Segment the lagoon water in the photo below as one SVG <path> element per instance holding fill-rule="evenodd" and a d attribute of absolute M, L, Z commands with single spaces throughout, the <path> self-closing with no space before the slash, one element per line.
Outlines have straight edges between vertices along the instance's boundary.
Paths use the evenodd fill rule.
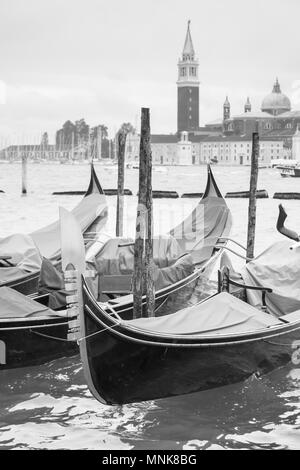
<path fill-rule="evenodd" d="M 90 394 L 85 384 L 79 357 L 63 358 L 41 366 L 0 372 L 0 449 L 216 449 L 300 449 L 300 366 L 290 365 L 259 379 L 252 378 L 243 383 L 193 395 L 154 401 L 120 407 L 109 407 L 99 404 Z M 52 196 L 52 191 L 77 190 L 86 190 L 89 177 L 89 167 L 85 165 L 67 165 L 33 164 L 28 166 L 28 196 L 21 197 L 21 164 L 0 164 L 0 187 L 5 193 L 0 195 L 0 211 L 1 215 L 0 238 L 19 231 L 26 233 L 43 226 L 58 218 L 58 205 L 71 209 L 81 197 Z M 271 199 L 258 200 L 256 243 L 257 254 L 273 242 L 281 239 L 275 228 L 278 211 L 278 201 L 272 199 L 274 192 L 300 191 L 300 179 L 288 178 L 282 179 L 278 171 L 271 169 L 261 169 L 259 176 L 259 189 L 267 189 Z M 153 172 L 153 188 L 159 190 L 175 190 L 180 194 L 187 192 L 201 192 L 205 189 L 206 167 L 170 167 L 164 172 Z M 157 232 L 167 231 L 197 204 L 197 199 L 154 200 L 155 228 Z M 249 168 L 214 166 L 213 170 L 217 182 L 222 192 L 247 190 L 249 185 Z M 245 245 L 248 200 L 227 200 L 232 211 L 234 223 L 232 237 Z M 96 165 L 96 171 L 104 188 L 116 188 L 117 168 Z M 300 201 L 285 201 L 284 205 L 289 215 L 288 226 L 300 231 Z M 126 230 L 129 235 L 134 233 L 136 197 L 127 197 L 125 207 Z M 108 197 L 110 215 L 106 231 L 114 234 L 116 197 Z M 138 171 L 127 169 L 125 186 L 137 193 Z M 233 258 L 234 265 L 238 268 L 243 261 L 238 258 Z"/>

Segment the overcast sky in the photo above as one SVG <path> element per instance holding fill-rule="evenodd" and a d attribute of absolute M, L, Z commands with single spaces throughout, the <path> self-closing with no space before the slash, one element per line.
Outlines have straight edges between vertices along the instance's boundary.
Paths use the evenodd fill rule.
<path fill-rule="evenodd" d="M 177 95 L 177 62 L 184 44 L 187 20 L 191 18 L 191 29 L 194 46 L 200 64 L 199 73 L 201 83 L 200 115 L 201 125 L 220 117 L 225 96 L 229 95 L 233 114 L 241 113 L 248 94 L 255 109 L 259 109 L 263 97 L 271 91 L 277 75 L 283 91 L 291 97 L 294 108 L 300 109 L 300 41 L 299 36 L 300 0 L 183 0 L 0 0 L 0 137 L 14 134 L 16 139 L 35 140 L 43 130 L 48 130 L 50 139 L 66 119 L 76 120 L 84 117 L 90 125 L 105 123 L 112 135 L 123 121 L 139 122 L 140 107 L 148 105 L 151 109 L 152 133 L 171 133 L 176 131 Z"/>

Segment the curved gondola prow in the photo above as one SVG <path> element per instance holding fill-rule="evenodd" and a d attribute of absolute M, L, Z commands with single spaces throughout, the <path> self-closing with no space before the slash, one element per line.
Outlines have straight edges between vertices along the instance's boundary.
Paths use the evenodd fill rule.
<path fill-rule="evenodd" d="M 91 169 L 90 182 L 86 194 L 85 192 L 85 197 L 86 197 L 94 193 L 99 193 L 104 195 L 104 192 L 102 187 L 98 179 L 94 166 L 93 161 L 91 163 Z"/>
<path fill-rule="evenodd" d="M 83 287 L 85 272 L 85 252 L 84 241 L 80 227 L 76 219 L 72 213 L 63 208 L 60 208 L 61 251 L 62 253 L 62 268 L 66 284 L 69 283 L 68 291 L 73 291 L 69 299 L 67 298 L 67 302 L 72 305 L 72 311 L 74 314 L 74 308 L 77 309 L 77 325 L 79 322 L 79 330 L 76 324 L 72 333 L 79 344 L 81 359 L 83 365 L 85 377 L 87 381 L 90 390 L 96 399 L 103 402 L 103 399 L 99 395 L 94 387 L 90 374 L 86 344 L 86 333 L 83 300 Z"/>
<path fill-rule="evenodd" d="M 279 233 L 280 233 L 288 238 L 298 242 L 300 241 L 300 238 L 298 234 L 294 231 L 285 227 L 284 224 L 287 217 L 287 213 L 281 203 L 279 206 L 279 213 L 276 227 Z"/>
<path fill-rule="evenodd" d="M 172 237 L 176 239 L 182 252 L 188 252 L 193 253 L 193 258 L 196 265 L 201 264 L 211 257 L 215 250 L 211 242 L 213 238 L 217 245 L 220 238 L 229 236 L 232 224 L 232 219 L 231 214 L 226 202 L 221 193 L 214 178 L 210 165 L 207 165 L 207 179 L 206 188 L 203 197 L 195 207 L 188 217 L 171 231 L 169 233 Z"/>
<path fill-rule="evenodd" d="M 203 195 L 202 200 L 206 199 L 209 197 L 216 197 L 224 199 L 215 180 L 210 164 L 208 164 L 207 167 L 207 182 L 205 191 Z"/>

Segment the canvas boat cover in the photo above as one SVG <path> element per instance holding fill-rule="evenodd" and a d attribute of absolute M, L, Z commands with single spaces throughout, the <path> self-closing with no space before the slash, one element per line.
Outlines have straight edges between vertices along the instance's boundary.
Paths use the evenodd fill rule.
<path fill-rule="evenodd" d="M 82 232 L 86 231 L 95 221 L 96 219 L 100 220 L 100 227 L 98 223 L 98 230 L 104 226 L 107 218 L 107 205 L 105 196 L 102 194 L 93 193 L 83 198 L 81 201 L 72 211 L 80 226 Z M 32 238 L 39 250 L 42 256 L 48 259 L 53 260 L 59 257 L 61 249 L 60 232 L 60 225 L 58 220 L 52 224 L 30 234 Z"/>
<path fill-rule="evenodd" d="M 0 267 L 0 284 L 15 280 L 31 272 L 35 272 L 39 270 L 42 262 L 41 256 L 35 244 L 29 235 L 19 234 L 15 234 L 0 240 L 0 255 L 7 255 L 11 256 L 10 263 L 14 266 L 10 267 Z"/>
<path fill-rule="evenodd" d="M 86 259 L 92 269 L 96 270 L 100 275 L 105 274 L 116 275 L 133 273 L 134 263 L 134 240 L 129 238 L 111 238 L 104 233 L 99 233 L 96 242 L 87 250 Z M 160 236 L 153 239 L 153 258 L 155 265 L 161 268 L 168 266 L 174 262 L 180 256 L 181 252 L 178 242 L 172 237 L 166 237 Z"/>
<path fill-rule="evenodd" d="M 279 320 L 271 315 L 257 309 L 227 293 L 220 293 L 197 305 L 179 311 L 173 314 L 160 317 L 135 319 L 123 322 L 127 327 L 133 327 L 155 333 L 171 335 L 203 335 L 212 336 L 234 334 L 248 333 L 261 330 L 273 326 L 281 324 Z"/>
<path fill-rule="evenodd" d="M 180 246 L 181 252 L 187 252 L 191 253 L 195 264 L 203 264 L 211 257 L 217 242 L 220 237 L 228 237 L 232 224 L 232 219 L 230 211 L 215 181 L 210 167 L 208 165 L 208 177 L 206 189 L 203 197 L 191 214 L 180 224 L 171 231 L 170 235 L 176 239 Z"/>
<path fill-rule="evenodd" d="M 4 319 L 21 318 L 45 316 L 50 318 L 57 315 L 56 313 L 47 307 L 42 305 L 28 297 L 10 288 L 4 286 L 0 288 L 0 319 Z"/>
<path fill-rule="evenodd" d="M 89 279 L 89 285 L 95 297 L 99 298 L 102 288 L 103 276 L 109 276 L 110 284 L 113 285 L 114 281 L 113 276 L 125 276 L 129 277 L 128 284 L 128 290 L 131 291 L 131 279 L 134 269 L 134 240 L 126 238 L 111 238 L 103 232 L 98 235 L 97 241 L 87 250 L 86 258 L 87 264 L 87 269 L 97 271 L 98 275 L 94 280 Z M 182 255 L 180 247 L 177 241 L 172 237 L 165 237 L 162 236 L 153 238 L 153 255 L 154 267 L 153 274 L 156 290 L 169 286 L 181 280 L 191 274 L 194 270 L 193 260 L 190 255 Z"/>
<path fill-rule="evenodd" d="M 162 288 L 176 282 L 191 273 L 193 266 L 206 263 L 211 257 L 219 238 L 228 236 L 232 222 L 230 211 L 217 186 L 209 166 L 208 173 L 207 186 L 203 197 L 197 206 L 187 219 L 165 236 L 155 237 L 153 241 L 153 257 L 156 268 L 156 285 Z M 134 240 L 117 238 L 113 239 L 102 232 L 87 253 L 87 260 L 89 269 L 93 269 L 100 275 L 128 275 L 133 273 L 134 261 Z M 190 257 L 180 261 L 181 256 L 189 252 Z M 97 290 L 94 285 L 93 293 L 97 296 Z M 185 263 L 187 270 L 182 269 Z"/>
<path fill-rule="evenodd" d="M 266 303 L 270 312 L 279 317 L 296 311 L 300 309 L 300 243 L 294 243 L 290 240 L 283 240 L 272 245 L 244 267 L 241 273 L 245 283 L 254 286 L 266 287 L 270 288 L 274 291 L 266 296 Z M 261 293 L 259 292 L 248 290 L 247 293 L 248 302 L 254 306 L 261 305 Z"/>
<path fill-rule="evenodd" d="M 61 248 L 59 221 L 48 226 L 30 234 L 31 235 L 17 234 L 13 235 L 0 240 L 0 255 L 7 255 L 11 256 L 10 263 L 14 266 L 8 267 L 0 267 L 0 285 L 9 282 L 16 280 L 30 273 L 39 272 L 42 262 L 42 257 L 45 257 L 53 261 L 59 257 Z M 102 228 L 106 222 L 107 218 L 107 208 L 105 196 L 95 193 L 86 197 L 73 209 L 73 213 L 78 221 L 83 232 L 89 228 L 95 233 Z"/>

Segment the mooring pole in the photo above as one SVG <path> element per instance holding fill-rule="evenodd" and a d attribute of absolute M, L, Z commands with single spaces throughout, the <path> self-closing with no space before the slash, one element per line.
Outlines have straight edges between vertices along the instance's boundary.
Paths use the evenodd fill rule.
<path fill-rule="evenodd" d="M 152 206 L 152 159 L 150 137 L 150 110 L 147 108 L 142 108 L 141 125 L 139 179 L 139 190 L 136 229 L 136 236 L 134 254 L 133 296 L 134 301 L 133 312 L 134 318 L 154 316 L 155 296 L 153 274 L 153 261 Z M 142 303 L 143 292 L 146 296 L 146 308 L 143 312 Z"/>
<path fill-rule="evenodd" d="M 119 237 L 123 236 L 123 224 L 124 202 L 124 183 L 125 161 L 125 152 L 127 132 L 121 130 L 118 134 L 118 175 L 117 202 L 116 225 L 116 236 Z"/>
<path fill-rule="evenodd" d="M 22 195 L 26 195 L 27 193 L 27 157 L 25 153 L 22 157 Z"/>
<path fill-rule="evenodd" d="M 255 231 L 256 225 L 256 197 L 258 174 L 259 145 L 259 132 L 254 132 L 252 138 L 252 145 L 251 166 L 250 189 L 249 199 L 248 218 L 248 224 L 247 247 L 247 258 L 254 258 Z"/>

